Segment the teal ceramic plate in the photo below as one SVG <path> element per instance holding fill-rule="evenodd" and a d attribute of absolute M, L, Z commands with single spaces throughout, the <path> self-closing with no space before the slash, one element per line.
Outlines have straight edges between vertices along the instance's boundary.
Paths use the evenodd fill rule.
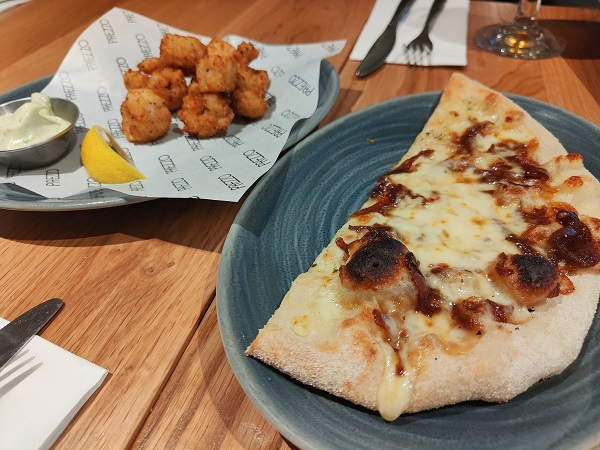
<path fill-rule="evenodd" d="M 44 197 L 25 189 L 9 184 L 0 184 L 0 209 L 25 210 L 42 210 L 51 211 L 93 209 L 123 205 L 152 200 L 151 198 L 131 196 L 109 189 L 103 189 L 98 192 L 97 197 L 91 200 L 88 194 L 74 196 L 62 199 L 51 199 Z M 339 90 L 339 80 L 337 72 L 329 62 L 322 60 L 319 84 L 319 97 L 316 111 L 311 117 L 298 121 L 292 129 L 283 150 L 288 149 L 301 140 L 319 124 L 332 107 L 337 97 Z M 52 77 L 48 76 L 37 80 L 0 95 L 0 104 L 16 99 L 28 97 L 34 92 L 38 92 L 47 86 Z"/>
<path fill-rule="evenodd" d="M 351 213 L 365 201 L 377 178 L 399 160 L 423 126 L 439 100 L 440 92 L 434 92 L 399 98 L 352 113 L 316 132 L 287 153 L 254 189 L 239 212 L 224 246 L 218 278 L 217 299 L 219 323 L 226 354 L 238 379 L 248 396 L 267 419 L 290 441 L 301 448 L 330 449 L 368 448 L 373 449 L 474 449 L 501 448 L 505 449 L 588 448 L 600 443 L 600 319 L 597 315 L 579 358 L 560 375 L 538 383 L 518 397 L 504 404 L 471 402 L 401 417 L 388 424 L 377 414 L 300 384 L 257 360 L 244 356 L 244 351 L 278 306 L 293 279 L 308 268 L 313 260 Z M 600 128 L 563 110 L 528 98 L 509 95 L 558 137 L 569 151 L 583 153 L 586 166 L 600 178 Z"/>

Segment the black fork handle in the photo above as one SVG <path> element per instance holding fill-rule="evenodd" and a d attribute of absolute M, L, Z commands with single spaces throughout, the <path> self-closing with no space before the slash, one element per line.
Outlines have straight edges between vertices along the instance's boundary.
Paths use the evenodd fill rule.
<path fill-rule="evenodd" d="M 433 23 L 437 18 L 441 12 L 447 0 L 435 0 L 430 10 L 427 18 L 425 24 L 425 28 L 429 33 Z"/>

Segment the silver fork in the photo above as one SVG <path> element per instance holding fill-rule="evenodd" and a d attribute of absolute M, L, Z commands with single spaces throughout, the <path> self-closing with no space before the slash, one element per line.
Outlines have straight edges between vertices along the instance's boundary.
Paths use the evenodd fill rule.
<path fill-rule="evenodd" d="M 430 57 L 433 49 L 433 45 L 430 39 L 429 34 L 434 22 L 437 18 L 442 10 L 447 0 L 434 0 L 423 28 L 421 32 L 414 40 L 404 47 L 404 51 L 409 64 L 430 65 L 431 63 Z"/>

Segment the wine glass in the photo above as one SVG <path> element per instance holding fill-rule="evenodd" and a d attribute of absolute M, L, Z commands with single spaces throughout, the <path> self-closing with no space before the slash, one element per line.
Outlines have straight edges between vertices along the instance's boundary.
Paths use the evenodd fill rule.
<path fill-rule="evenodd" d="M 548 58 L 560 55 L 565 47 L 565 40 L 556 37 L 546 29 L 541 27 L 536 19 L 539 11 L 541 0 L 519 0 L 517 12 L 511 23 L 503 25 L 498 24 L 485 27 L 475 34 L 475 39 L 478 46 L 485 50 L 501 56 L 523 59 L 539 59 Z"/>

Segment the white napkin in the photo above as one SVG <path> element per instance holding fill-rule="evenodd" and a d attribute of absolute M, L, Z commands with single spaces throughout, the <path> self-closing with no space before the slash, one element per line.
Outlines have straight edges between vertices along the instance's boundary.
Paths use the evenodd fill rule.
<path fill-rule="evenodd" d="M 45 449 L 50 448 L 82 406 L 102 383 L 108 371 L 81 358 L 36 335 L 0 372 L 0 450 L 14 450 Z M 8 322 L 0 317 L 0 329 Z"/>
<path fill-rule="evenodd" d="M 386 60 L 387 63 L 445 66 L 465 66 L 467 62 L 467 27 L 469 7 L 469 0 L 447 0 L 443 10 L 433 25 L 430 36 L 433 46 L 433 50 L 429 58 L 415 60 L 406 54 L 404 47 L 420 34 L 434 0 L 416 0 L 405 19 L 398 28 L 396 43 Z M 362 61 L 374 43 L 384 30 L 390 21 L 398 5 L 400 0 L 377 0 L 375 5 L 351 53 L 350 59 Z"/>
<path fill-rule="evenodd" d="M 29 2 L 31 0 L 0 0 L 0 13 L 9 9 L 10 9 L 15 6 Z"/>

